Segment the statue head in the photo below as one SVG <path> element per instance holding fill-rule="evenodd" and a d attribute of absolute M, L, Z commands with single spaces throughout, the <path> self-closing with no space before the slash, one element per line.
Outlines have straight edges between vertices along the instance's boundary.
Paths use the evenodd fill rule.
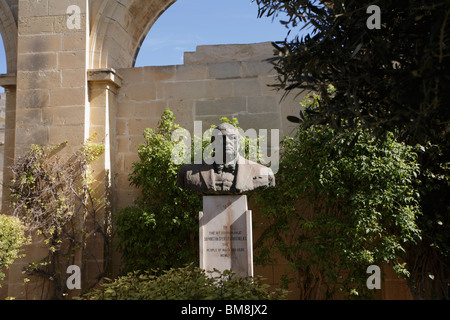
<path fill-rule="evenodd" d="M 215 157 L 216 161 L 222 160 L 222 162 L 216 164 L 225 164 L 230 163 L 236 161 L 239 154 L 240 142 L 240 133 L 238 129 L 232 125 L 228 123 L 223 123 L 218 126 L 212 131 L 211 142 L 214 148 L 215 152 Z"/>

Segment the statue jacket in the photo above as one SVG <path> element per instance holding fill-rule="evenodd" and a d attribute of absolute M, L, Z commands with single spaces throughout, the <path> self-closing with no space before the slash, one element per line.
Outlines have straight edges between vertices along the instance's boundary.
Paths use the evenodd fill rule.
<path fill-rule="evenodd" d="M 234 187 L 231 191 L 221 191 L 216 189 L 215 176 L 216 178 L 215 167 L 213 164 L 208 164 L 204 162 L 201 164 L 191 164 L 183 166 L 178 173 L 177 185 L 182 188 L 191 190 L 198 193 L 205 194 L 239 194 L 262 187 L 270 187 L 275 185 L 275 178 L 271 169 L 265 166 L 239 156 L 237 161 L 237 165 L 235 170 Z"/>

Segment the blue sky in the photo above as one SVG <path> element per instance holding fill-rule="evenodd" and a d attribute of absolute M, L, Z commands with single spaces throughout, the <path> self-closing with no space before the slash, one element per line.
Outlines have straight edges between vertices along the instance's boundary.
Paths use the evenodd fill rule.
<path fill-rule="evenodd" d="M 258 6 L 250 0 L 178 0 L 158 19 L 149 32 L 139 53 L 135 66 L 183 64 L 183 53 L 187 51 L 195 51 L 196 45 L 231 44 L 237 44 L 284 40 L 288 30 L 277 21 L 272 21 L 272 18 L 257 18 Z"/>
<path fill-rule="evenodd" d="M 149 32 L 140 50 L 135 66 L 164 65 L 183 64 L 183 53 L 187 51 L 195 51 L 196 45 L 232 44 L 251 43 L 284 40 L 288 30 L 276 20 L 267 17 L 257 18 L 258 7 L 256 3 L 252 3 L 251 0 L 178 0 L 161 15 Z M 6 73 L 6 61 L 3 44 L 0 40 L 0 74 Z M 0 92 L 4 91 L 0 87 Z"/>

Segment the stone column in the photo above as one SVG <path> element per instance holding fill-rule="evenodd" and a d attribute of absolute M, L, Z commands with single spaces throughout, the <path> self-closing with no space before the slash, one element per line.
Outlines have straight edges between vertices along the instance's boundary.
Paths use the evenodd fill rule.
<path fill-rule="evenodd" d="M 2 182 L 7 183 L 11 178 L 11 174 L 8 168 L 12 163 L 15 156 L 15 152 L 14 148 L 15 144 L 15 121 L 16 99 L 16 78 L 15 74 L 0 75 L 0 86 L 4 87 L 6 96 L 5 111 L 5 143 L 3 147 L 3 171 Z M 10 213 L 8 202 L 9 193 L 7 188 L 2 188 L 2 213 L 6 214 Z"/>
<path fill-rule="evenodd" d="M 88 100 L 87 71 L 89 31 L 88 10 L 89 0 L 18 0 L 18 19 L 16 85 L 16 90 L 9 88 L 8 98 L 6 139 L 7 143 L 5 153 L 8 161 L 12 161 L 29 150 L 31 143 L 45 146 L 56 145 L 68 140 L 67 152 L 73 152 L 81 146 L 89 135 L 89 124 L 86 120 L 90 113 Z M 39 237 L 33 237 L 33 243 L 26 248 L 25 257 L 10 267 L 8 281 L 8 296 L 18 299 L 34 299 L 49 298 L 45 291 L 49 290 L 48 285 L 43 289 L 41 280 L 33 278 L 31 283 L 25 289 L 23 280 L 26 276 L 22 274 L 23 267 L 29 263 L 40 259 L 46 255 L 47 249 Z"/>
<path fill-rule="evenodd" d="M 115 154 L 110 150 L 116 150 L 116 142 L 112 140 L 112 133 L 114 130 L 114 123 L 112 115 L 115 113 L 117 92 L 121 85 L 122 78 L 112 69 L 88 70 L 89 94 L 90 109 L 89 132 L 90 136 L 97 135 L 94 141 L 104 144 L 105 148 L 105 152 L 90 168 L 97 183 L 93 196 L 98 199 L 102 199 L 96 209 L 96 217 L 98 221 L 102 221 L 102 227 L 106 232 L 110 231 L 111 225 L 112 204 L 113 200 L 112 196 L 113 192 L 112 171 L 111 165 L 115 160 Z M 102 238 L 92 233 L 89 239 L 90 250 L 95 253 L 95 259 L 91 259 L 87 261 L 87 271 L 85 280 L 87 283 L 94 277 L 98 275 L 99 268 L 103 268 L 106 262 L 110 268 L 112 259 L 112 252 L 105 247 Z M 109 259 L 105 262 L 103 259 Z M 91 229 L 94 230 L 95 226 Z"/>
<path fill-rule="evenodd" d="M 6 97 L 5 108 L 5 143 L 3 147 L 3 171 L 2 182 L 10 181 L 11 175 L 8 169 L 7 171 L 8 166 L 12 164 L 12 159 L 14 159 L 14 136 L 15 132 L 14 128 L 15 122 L 15 111 L 16 89 L 16 82 L 15 75 L 8 74 L 8 75 L 0 75 L 0 84 L 5 90 Z M 2 188 L 2 205 L 1 214 L 9 214 L 8 205 L 8 201 L 7 201 L 9 194 L 7 188 Z M 0 297 L 4 297 L 8 296 L 9 287 L 8 283 L 9 278 L 9 270 L 5 270 L 6 278 L 2 282 L 2 286 L 0 289 Z"/>

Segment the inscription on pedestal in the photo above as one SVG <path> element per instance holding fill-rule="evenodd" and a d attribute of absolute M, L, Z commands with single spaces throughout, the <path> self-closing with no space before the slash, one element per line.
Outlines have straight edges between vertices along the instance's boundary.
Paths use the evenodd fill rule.
<path fill-rule="evenodd" d="M 204 196 L 203 201 L 203 212 L 200 213 L 200 267 L 208 271 L 215 269 L 222 271 L 225 270 L 232 270 L 239 276 L 253 275 L 251 220 L 251 212 L 247 208 L 247 200 L 245 195 L 227 195 L 223 196 Z"/>
<path fill-rule="evenodd" d="M 223 226 L 223 231 L 209 231 L 207 236 L 203 239 L 204 242 L 213 241 L 218 243 L 207 245 L 206 252 L 210 252 L 219 253 L 221 257 L 231 257 L 231 253 L 241 252 L 245 252 L 246 247 L 247 236 L 241 236 L 242 231 L 228 231 L 228 226 Z M 234 248 L 233 248 L 231 244 L 233 242 L 239 246 Z M 239 241 L 244 242 L 240 245 L 239 245 Z"/>

